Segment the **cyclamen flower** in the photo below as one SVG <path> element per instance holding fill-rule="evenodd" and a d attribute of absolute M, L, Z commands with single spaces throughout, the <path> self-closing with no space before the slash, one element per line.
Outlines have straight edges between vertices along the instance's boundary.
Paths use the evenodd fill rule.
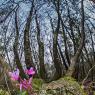
<path fill-rule="evenodd" d="M 32 77 L 28 79 L 30 80 L 23 79 L 25 80 L 21 80 L 19 86 L 20 86 L 20 90 L 21 92 L 22 88 L 26 90 L 28 89 L 32 89 L 31 80 L 32 82 L 32 78 Z"/>
<path fill-rule="evenodd" d="M 27 90 L 31 90 L 32 88 L 32 84 L 31 86 L 32 82 L 31 84 L 32 80 L 32 76 L 36 73 L 35 72 L 33 68 L 32 66 L 29 70 L 27 70 L 29 69 L 25 70 L 25 74 L 29 75 L 28 79 L 22 79 L 19 75 L 20 71 L 19 73 L 19 69 L 15 70 L 17 71 L 9 72 L 9 76 L 11 77 L 11 80 L 16 81 L 18 81 L 18 84 L 15 85 L 19 86 L 21 92 L 22 89 Z"/>
<path fill-rule="evenodd" d="M 12 78 L 10 79 L 14 81 L 19 79 L 19 69 L 17 69 L 17 70 L 13 72 L 9 72 L 9 76 Z"/>
<path fill-rule="evenodd" d="M 26 74 L 30 75 L 34 75 L 35 73 L 34 69 L 33 68 L 32 66 L 28 71 L 28 69 L 26 70 L 25 71 Z"/>

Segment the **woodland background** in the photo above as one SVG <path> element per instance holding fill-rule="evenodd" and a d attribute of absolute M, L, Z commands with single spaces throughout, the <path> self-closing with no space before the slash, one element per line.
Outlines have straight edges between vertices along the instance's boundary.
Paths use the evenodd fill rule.
<path fill-rule="evenodd" d="M 95 82 L 95 4 L 94 0 L 91 1 L 87 0 L 1 0 L 0 3 L 0 53 L 1 57 L 0 58 L 1 60 L 5 60 L 6 62 L 7 63 L 1 65 L 2 61 L 0 61 L 0 72 L 2 76 L 2 71 L 3 65 L 7 64 L 8 71 L 9 70 L 15 70 L 17 67 L 20 71 L 20 76 L 25 79 L 25 75 L 24 70 L 26 68 L 34 67 L 36 71 L 36 75 L 33 77 L 42 79 L 46 82 L 50 82 L 58 79 L 65 76 L 69 76 L 75 78 L 78 82 L 82 82 L 86 77 L 86 80 L 90 80 L 91 82 Z M 6 69 L 5 72 L 7 72 Z"/>

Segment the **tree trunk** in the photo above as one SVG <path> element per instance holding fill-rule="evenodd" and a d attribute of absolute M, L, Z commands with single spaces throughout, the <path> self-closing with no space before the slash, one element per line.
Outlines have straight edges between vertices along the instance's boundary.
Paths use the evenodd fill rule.
<path fill-rule="evenodd" d="M 32 2 L 32 4 L 29 15 L 28 16 L 27 21 L 25 26 L 24 35 L 24 49 L 25 63 L 28 70 L 30 67 L 35 67 L 33 61 L 32 56 L 31 52 L 32 53 L 31 51 L 30 40 L 29 34 L 31 21 L 32 20 L 32 16 L 34 7 L 34 0 Z"/>
<path fill-rule="evenodd" d="M 17 66 L 18 70 L 19 68 L 21 78 L 26 78 L 26 76 L 22 67 L 19 57 L 18 50 L 19 36 L 18 24 L 17 17 L 17 11 L 15 14 L 15 24 L 16 32 L 15 41 L 13 46 L 14 56 L 15 62 Z"/>
<path fill-rule="evenodd" d="M 40 73 L 40 77 L 45 80 L 46 78 L 46 72 L 44 62 L 44 44 L 45 43 L 41 42 L 40 37 L 40 27 L 38 21 L 37 17 L 38 18 L 36 13 L 35 21 L 36 19 L 36 23 L 37 33 L 37 37 L 39 48 L 39 59 L 40 71 L 39 69 Z"/>
<path fill-rule="evenodd" d="M 57 43 L 53 42 L 53 54 L 54 58 L 53 62 L 54 60 L 54 65 L 56 69 L 55 75 L 54 78 L 55 80 L 60 78 L 62 75 L 62 63 L 60 58 L 59 57 L 58 48 L 57 47 Z"/>
<path fill-rule="evenodd" d="M 60 48 L 59 43 L 58 45 L 59 51 L 62 58 L 63 63 L 67 71 L 68 69 L 68 65 L 67 65 L 63 54 L 61 50 L 61 46 Z"/>

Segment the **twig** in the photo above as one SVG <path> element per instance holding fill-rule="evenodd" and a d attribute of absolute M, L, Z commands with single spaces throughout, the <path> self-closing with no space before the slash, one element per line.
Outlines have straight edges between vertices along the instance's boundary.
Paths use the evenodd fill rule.
<path fill-rule="evenodd" d="M 86 76 L 82 82 L 82 86 L 85 81 L 85 79 L 86 81 L 90 73 L 93 69 L 95 66 L 95 64 L 88 72 L 87 76 Z"/>

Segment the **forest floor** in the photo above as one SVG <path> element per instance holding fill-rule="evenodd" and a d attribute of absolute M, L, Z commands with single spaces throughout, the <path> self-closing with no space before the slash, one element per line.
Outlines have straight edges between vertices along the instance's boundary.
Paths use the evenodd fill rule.
<path fill-rule="evenodd" d="M 58 79 L 60 80 L 53 81 L 49 83 L 44 83 L 43 80 L 35 78 L 34 78 L 32 82 L 33 90 L 33 95 L 95 95 L 94 93 L 92 94 L 88 94 L 91 93 L 90 90 L 90 88 L 88 88 L 85 90 L 84 91 L 84 87 L 79 84 L 76 80 L 70 77 L 65 77 L 63 78 Z M 7 92 L 3 90 L 0 90 L 0 95 L 10 95 L 8 92 L 7 90 Z M 24 93 L 22 94 L 10 94 L 13 95 L 29 95 Z"/>
<path fill-rule="evenodd" d="M 88 95 L 87 90 L 86 92 L 84 91 L 82 86 L 77 83 L 76 80 L 70 77 L 66 77 L 62 78 L 58 79 L 60 80 L 53 81 L 49 83 L 42 83 L 40 79 L 40 83 L 38 79 L 38 83 L 36 78 L 35 80 L 34 78 L 34 84 L 33 87 L 34 85 L 34 90 L 38 90 L 38 93 L 40 93 L 36 95 Z"/>

